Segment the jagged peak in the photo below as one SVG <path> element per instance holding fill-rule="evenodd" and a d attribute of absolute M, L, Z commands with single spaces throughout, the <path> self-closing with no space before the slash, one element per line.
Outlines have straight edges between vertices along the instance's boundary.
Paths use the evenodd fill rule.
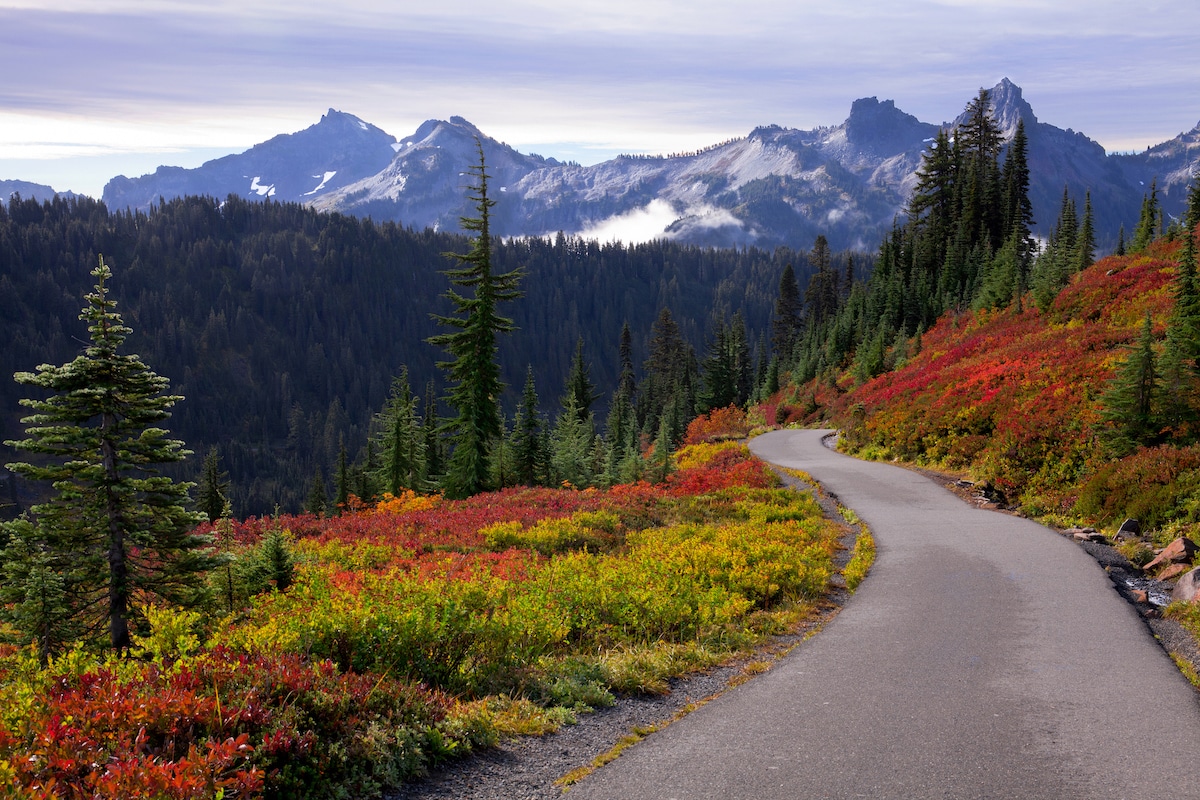
<path fill-rule="evenodd" d="M 1018 121 L 1023 120 L 1027 129 L 1038 123 L 1031 105 L 1024 99 L 1022 89 L 1005 76 L 989 93 L 993 116 L 1000 127 L 1008 137 L 1015 131 Z"/>

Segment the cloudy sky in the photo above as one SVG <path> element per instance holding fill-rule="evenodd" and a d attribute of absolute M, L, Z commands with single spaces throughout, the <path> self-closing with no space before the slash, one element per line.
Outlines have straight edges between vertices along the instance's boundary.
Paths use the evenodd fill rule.
<path fill-rule="evenodd" d="M 427 119 L 462 115 L 488 134 L 521 150 L 590 164 L 623 152 L 668 152 L 695 149 L 771 124 L 804 129 L 843 122 L 854 98 L 877 96 L 929 123 L 952 119 L 978 90 L 1007 77 L 1019 85 L 1041 121 L 1084 132 L 1110 150 L 1139 150 L 1192 129 L 1200 118 L 1200 5 L 1189 0 L 910 0 L 687 0 L 161 0 L 0 0 L 0 178 L 29 180 L 98 196 L 109 176 L 143 174 L 162 164 L 190 166 L 314 124 L 330 106 L 356 115 L 401 138 Z"/>

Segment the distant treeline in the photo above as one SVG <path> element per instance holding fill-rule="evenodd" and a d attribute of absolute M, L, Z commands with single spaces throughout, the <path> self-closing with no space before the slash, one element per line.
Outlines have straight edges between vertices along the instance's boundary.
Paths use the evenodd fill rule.
<path fill-rule="evenodd" d="M 21 389 L 9 376 L 44 363 L 64 363 L 82 350 L 85 330 L 77 316 L 99 254 L 114 268 L 111 293 L 132 333 L 127 344 L 187 399 L 176 407 L 169 428 L 197 453 L 184 468 L 183 477 L 196 478 L 202 454 L 217 446 L 231 480 L 231 499 L 238 516 L 301 508 L 316 469 L 330 470 L 343 446 L 353 455 L 366 443 L 369 420 L 383 407 L 393 380 L 405 366 L 415 391 L 441 378 L 435 363 L 445 354 L 425 341 L 438 330 L 429 314 L 449 312 L 446 252 L 465 252 L 466 237 L 311 211 L 298 205 L 230 198 L 223 201 L 194 197 L 167 201 L 147 213 L 111 210 L 88 198 L 39 202 L 15 198 L 0 214 L 0 431 L 6 440 L 21 436 Z M 713 250 L 661 241 L 632 246 L 559 237 L 494 243 L 497 270 L 524 268 L 523 297 L 508 308 L 519 330 L 499 340 L 499 359 L 508 391 L 502 405 L 512 415 L 530 364 L 536 374 L 541 404 L 550 409 L 559 399 L 580 337 L 599 398 L 595 411 L 602 420 L 620 372 L 618 346 L 623 323 L 631 326 L 635 366 L 644 363 L 652 325 L 662 309 L 669 309 L 684 339 L 700 353 L 724 321 L 741 310 L 752 343 L 760 343 L 768 330 L 783 269 L 791 263 L 801 287 L 816 273 L 805 251 Z M 853 270 L 865 276 L 873 260 L 856 253 Z M 832 266 L 840 271 L 848 254 L 838 253 Z"/>

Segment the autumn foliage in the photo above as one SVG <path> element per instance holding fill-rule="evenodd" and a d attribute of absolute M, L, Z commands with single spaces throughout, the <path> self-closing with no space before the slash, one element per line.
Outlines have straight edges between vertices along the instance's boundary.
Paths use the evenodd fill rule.
<path fill-rule="evenodd" d="M 1000 310 L 949 313 L 921 337 L 921 349 L 898 368 L 855 387 L 847 376 L 833 392 L 825 382 L 791 388 L 792 396 L 820 397 L 819 413 L 843 426 L 847 445 L 868 456 L 895 458 L 967 473 L 999 495 L 1033 513 L 1096 514 L 1107 519 L 1133 506 L 1096 499 L 1097 486 L 1141 474 L 1136 468 L 1115 468 L 1098 440 L 1102 421 L 1099 399 L 1137 335 L 1147 312 L 1155 321 L 1155 332 L 1161 337 L 1173 305 L 1172 287 L 1177 265 L 1177 246 L 1161 241 L 1142 254 L 1108 257 L 1075 277 L 1044 314 L 1028 302 Z M 1160 453 L 1139 455 L 1140 462 L 1171 460 L 1176 457 Z"/>
<path fill-rule="evenodd" d="M 283 528 L 297 567 L 287 591 L 267 590 L 230 614 L 152 610 L 127 658 L 70 651 L 42 670 L 32 649 L 0 652 L 0 775 L 11 796 L 29 798 L 285 798 L 377 796 L 446 759 L 495 742 L 502 732 L 528 729 L 529 714 L 568 714 L 606 701 L 631 679 L 608 664 L 637 648 L 689 648 L 718 653 L 742 640 L 747 618 L 820 597 L 832 576 L 838 528 L 823 519 L 811 496 L 780 489 L 774 475 L 737 443 L 725 441 L 682 448 L 667 483 L 618 485 L 610 490 L 511 489 L 455 502 L 408 493 L 330 520 L 306 515 L 219 522 L 209 530 L 233 565 L 249 556 L 269 532 Z M 506 720 L 520 707 L 521 726 Z"/>

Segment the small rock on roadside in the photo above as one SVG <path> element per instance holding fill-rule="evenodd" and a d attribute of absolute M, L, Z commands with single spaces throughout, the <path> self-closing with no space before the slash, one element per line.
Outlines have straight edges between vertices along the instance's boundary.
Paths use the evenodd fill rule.
<path fill-rule="evenodd" d="M 1068 529 L 1063 533 L 1078 541 L 1103 542 L 1107 542 L 1107 537 L 1096 529 L 1091 527 L 1073 528 Z"/>

